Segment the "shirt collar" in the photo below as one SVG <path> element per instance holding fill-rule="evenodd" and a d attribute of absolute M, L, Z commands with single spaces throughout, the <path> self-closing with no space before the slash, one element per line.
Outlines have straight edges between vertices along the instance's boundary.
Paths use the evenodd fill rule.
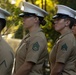
<path fill-rule="evenodd" d="M 32 36 L 37 33 L 43 30 L 40 28 L 39 28 L 34 31 L 29 33 L 30 35 L 31 36 Z"/>
<path fill-rule="evenodd" d="M 59 37 L 59 39 L 70 33 L 72 33 L 72 31 L 71 30 L 67 30 L 67 32 L 66 32 Z"/>

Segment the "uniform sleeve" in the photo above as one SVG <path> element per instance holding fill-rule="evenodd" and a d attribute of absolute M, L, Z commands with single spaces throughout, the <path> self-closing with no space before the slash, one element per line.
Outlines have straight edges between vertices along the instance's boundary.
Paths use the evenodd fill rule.
<path fill-rule="evenodd" d="M 68 39 L 66 39 L 68 40 L 64 39 L 60 41 L 58 45 L 57 51 L 56 62 L 58 62 L 65 63 L 70 55 L 73 49 L 73 42 Z"/>
<path fill-rule="evenodd" d="M 38 36 L 37 38 L 37 36 L 35 37 L 31 40 L 29 45 L 28 50 L 26 57 L 26 61 L 31 61 L 35 63 L 37 62 L 40 56 L 44 49 L 45 45 L 45 40 L 42 38 Z"/>

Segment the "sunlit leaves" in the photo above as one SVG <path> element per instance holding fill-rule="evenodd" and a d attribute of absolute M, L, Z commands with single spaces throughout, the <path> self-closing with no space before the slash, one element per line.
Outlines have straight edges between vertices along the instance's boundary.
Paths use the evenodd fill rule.
<path fill-rule="evenodd" d="M 23 0 L 16 0 L 16 3 L 15 4 L 11 4 L 11 0 L 0 0 L 0 6 L 3 8 L 7 9 L 11 14 L 11 15 L 7 20 L 7 27 L 6 27 L 4 32 L 6 32 L 6 34 L 7 34 L 11 33 L 15 35 L 12 37 L 20 38 L 20 40 L 23 36 L 24 32 L 22 25 L 22 19 L 18 16 L 22 11 L 20 9 L 20 5 L 22 1 Z M 46 25 L 45 26 L 41 26 L 46 36 L 48 43 L 48 50 L 50 51 L 58 35 L 55 31 L 54 32 L 53 26 L 50 20 L 52 19 L 52 17 L 55 13 L 55 8 L 56 2 L 53 1 L 55 0 L 26 0 L 40 7 L 41 8 L 42 8 L 47 11 L 49 15 L 45 18 L 46 22 Z"/>

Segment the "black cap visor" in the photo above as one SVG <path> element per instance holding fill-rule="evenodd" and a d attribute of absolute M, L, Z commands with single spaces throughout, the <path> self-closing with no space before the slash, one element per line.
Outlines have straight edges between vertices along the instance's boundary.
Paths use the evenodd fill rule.
<path fill-rule="evenodd" d="M 19 17 L 28 17 L 37 16 L 37 15 L 33 13 L 24 12 L 20 14 L 19 13 Z"/>
<path fill-rule="evenodd" d="M 57 15 L 53 16 L 53 19 L 60 18 L 68 18 L 70 16 L 63 14 L 55 14 Z"/>

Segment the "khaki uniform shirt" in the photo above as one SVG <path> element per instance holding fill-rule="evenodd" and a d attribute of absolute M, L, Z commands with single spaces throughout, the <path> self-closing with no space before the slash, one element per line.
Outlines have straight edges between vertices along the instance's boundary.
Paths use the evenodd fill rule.
<path fill-rule="evenodd" d="M 44 61 L 48 54 L 47 49 L 47 43 L 46 38 L 44 34 L 41 29 L 36 30 L 35 32 L 31 32 L 31 33 L 26 35 L 22 41 L 19 47 L 18 48 L 16 55 L 15 71 L 16 72 L 25 61 L 31 61 L 31 62 L 35 63 L 35 64 L 32 69 L 30 73 L 28 74 L 31 75 L 42 75 L 42 68 Z"/>
<path fill-rule="evenodd" d="M 12 71 L 13 63 L 14 57 L 14 53 L 11 47 L 6 43 L 4 39 L 0 36 L 0 75 L 11 75 Z"/>
<path fill-rule="evenodd" d="M 49 59 L 51 67 L 51 70 L 53 68 L 56 62 L 59 62 L 64 63 L 65 66 L 64 67 L 61 73 L 61 75 L 76 75 L 76 41 L 74 36 L 72 32 L 70 31 L 68 31 L 68 32 L 60 36 L 59 40 L 56 42 L 52 50 L 52 52 L 50 52 Z"/>

